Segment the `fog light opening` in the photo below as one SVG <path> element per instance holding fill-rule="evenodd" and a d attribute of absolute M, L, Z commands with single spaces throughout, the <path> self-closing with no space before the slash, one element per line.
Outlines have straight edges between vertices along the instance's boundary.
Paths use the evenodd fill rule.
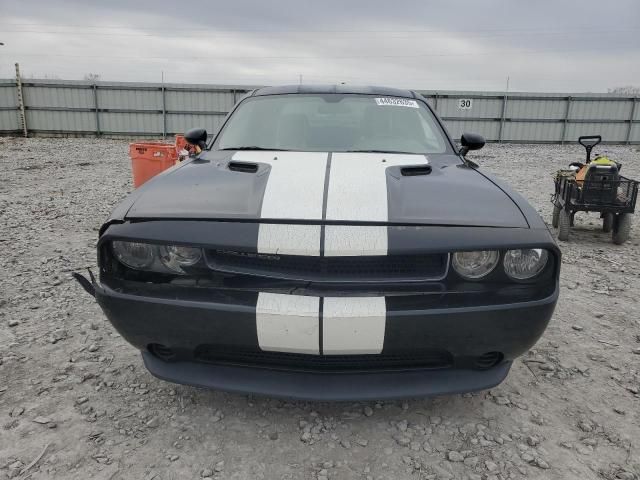
<path fill-rule="evenodd" d="M 174 351 L 170 348 L 164 345 L 160 344 L 150 344 L 148 347 L 149 352 L 153 355 L 162 360 L 166 361 L 170 361 L 176 359 L 176 355 Z"/>
<path fill-rule="evenodd" d="M 475 367 L 478 369 L 488 369 L 495 366 L 500 363 L 503 359 L 503 354 L 499 352 L 487 352 L 478 357 L 475 362 Z"/>

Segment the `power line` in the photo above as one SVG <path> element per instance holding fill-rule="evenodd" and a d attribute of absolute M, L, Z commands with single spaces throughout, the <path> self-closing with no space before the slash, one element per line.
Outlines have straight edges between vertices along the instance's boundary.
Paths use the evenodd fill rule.
<path fill-rule="evenodd" d="M 306 29 L 302 30 L 282 29 L 275 30 L 271 29 L 231 29 L 219 30 L 224 33 L 265 33 L 283 35 L 294 33 L 315 33 L 319 34 L 336 33 L 370 33 L 374 34 L 387 33 L 441 33 L 445 34 L 454 33 L 462 34 L 467 33 L 500 32 L 542 32 L 567 32 L 576 31 L 587 34 L 591 34 L 598 31 L 611 31 L 611 29 L 602 29 L 602 23 L 598 25 L 566 27 L 555 29 L 550 29 L 543 27 L 519 27 L 480 29 L 475 30 L 467 29 L 457 31 L 453 30 L 437 29 L 360 29 Z M 166 34 L 168 28 L 174 29 L 176 25 L 152 27 L 142 27 L 135 25 L 99 25 L 75 24 L 29 23 L 0 22 L 0 25 L 17 26 L 27 26 L 52 28 L 113 29 L 119 29 L 143 31 L 161 31 Z M 190 27 L 188 31 L 212 31 L 213 27 Z M 630 28 L 621 30 L 639 30 L 639 28 Z M 74 33 L 72 31 L 63 33 Z"/>
<path fill-rule="evenodd" d="M 112 37 L 167 38 L 230 39 L 237 38 L 238 34 L 196 33 L 192 35 L 182 33 L 178 34 L 156 33 L 123 33 L 101 32 L 56 31 L 50 30 L 3 30 L 4 33 L 29 34 L 46 34 L 72 36 L 78 37 L 87 36 Z M 462 38 L 496 38 L 533 35 L 537 38 L 584 36 L 619 36 L 625 34 L 636 34 L 640 29 L 625 29 L 613 30 L 586 32 L 585 31 L 565 32 L 508 32 L 488 34 L 479 33 L 451 32 L 445 35 L 442 31 L 440 36 L 426 35 L 428 39 L 449 39 L 456 35 Z M 374 33 L 358 32 L 346 35 L 337 35 L 342 32 L 331 32 L 333 39 L 341 38 L 345 39 L 364 38 L 405 39 L 414 40 L 425 36 L 425 32 L 416 32 L 396 34 L 390 34 L 391 32 Z M 295 32 L 295 35 L 326 35 L 326 33 L 316 32 Z M 261 35 L 257 38 L 282 38 L 282 34 Z M 420 33 L 419 37 L 416 33 Z"/>
<path fill-rule="evenodd" d="M 554 53 L 566 53 L 590 51 L 610 51 L 618 46 L 609 45 L 605 47 L 599 47 L 560 50 L 555 48 L 542 50 L 516 50 L 497 52 L 438 53 L 410 54 L 381 54 L 359 55 L 310 55 L 306 56 L 294 55 L 279 55 L 275 56 L 267 55 L 244 56 L 240 55 L 224 56 L 209 55 L 205 56 L 183 56 L 177 57 L 153 56 L 129 56 L 96 54 L 90 55 L 73 54 L 31 53 L 13 52 L 11 56 L 34 57 L 88 58 L 132 59 L 138 60 L 170 60 L 175 63 L 186 60 L 306 60 L 333 59 L 373 59 L 386 58 L 391 59 L 406 58 L 454 57 L 477 56 L 532 55 Z M 6 53 L 0 56 L 7 56 Z"/>

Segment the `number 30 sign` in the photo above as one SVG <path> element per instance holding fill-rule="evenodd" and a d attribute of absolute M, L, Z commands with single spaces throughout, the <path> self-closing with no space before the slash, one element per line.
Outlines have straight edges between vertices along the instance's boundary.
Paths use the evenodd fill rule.
<path fill-rule="evenodd" d="M 471 109 L 472 107 L 472 99 L 459 99 L 458 102 L 458 109 L 462 109 L 464 110 Z"/>

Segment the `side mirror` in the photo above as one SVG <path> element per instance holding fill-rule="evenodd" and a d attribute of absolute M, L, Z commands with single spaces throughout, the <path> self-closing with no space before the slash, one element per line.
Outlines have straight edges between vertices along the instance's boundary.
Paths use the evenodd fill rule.
<path fill-rule="evenodd" d="M 482 148 L 485 144 L 485 138 L 481 135 L 473 133 L 463 133 L 460 140 L 461 146 L 459 151 L 460 155 L 464 156 L 471 150 L 477 150 Z"/>
<path fill-rule="evenodd" d="M 207 140 L 207 131 L 203 128 L 194 128 L 187 131 L 184 135 L 185 140 L 189 143 L 197 146 L 201 149 L 205 149 Z"/>

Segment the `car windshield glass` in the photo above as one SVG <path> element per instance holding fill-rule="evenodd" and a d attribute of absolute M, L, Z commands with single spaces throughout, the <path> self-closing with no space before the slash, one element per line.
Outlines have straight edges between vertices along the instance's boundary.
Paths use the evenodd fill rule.
<path fill-rule="evenodd" d="M 442 130 L 431 112 L 421 101 L 406 98 L 341 94 L 325 94 L 321 95 L 278 95 L 248 98 L 234 112 L 215 142 L 214 149 L 249 149 L 346 152 L 354 151 L 365 152 L 383 152 L 425 154 L 446 152 L 448 143 Z"/>

